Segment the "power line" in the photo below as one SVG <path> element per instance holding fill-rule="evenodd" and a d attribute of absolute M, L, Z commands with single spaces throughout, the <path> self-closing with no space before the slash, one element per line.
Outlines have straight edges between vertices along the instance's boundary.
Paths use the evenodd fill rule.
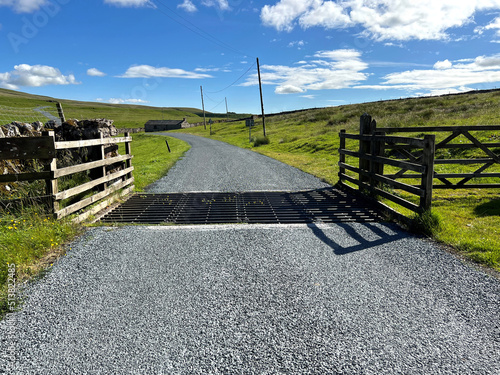
<path fill-rule="evenodd" d="M 225 98 L 223 99 L 216 105 L 211 109 L 208 111 L 211 112 L 221 104 L 225 101 Z"/>
<path fill-rule="evenodd" d="M 222 41 L 211 34 L 200 28 L 176 12 L 171 8 L 165 4 L 162 0 L 151 1 L 156 7 L 155 9 L 169 18 L 180 25 L 208 41 L 217 45 L 220 47 L 239 55 L 253 57 L 248 54 L 242 52 L 228 44 Z M 176 19 L 168 14 L 158 7 L 155 1 L 160 4 L 171 12 L 179 18 L 184 21 L 184 23 Z M 187 25 L 188 23 L 191 27 Z"/>
<path fill-rule="evenodd" d="M 239 81 L 254 67 L 256 63 L 255 63 L 251 65 L 238 79 L 228 86 L 220 90 L 212 92 L 207 92 L 213 94 L 219 93 L 233 86 Z"/>

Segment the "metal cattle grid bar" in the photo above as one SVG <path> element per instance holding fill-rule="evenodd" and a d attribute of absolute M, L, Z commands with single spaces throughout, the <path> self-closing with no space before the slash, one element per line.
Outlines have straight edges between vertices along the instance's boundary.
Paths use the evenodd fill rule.
<path fill-rule="evenodd" d="M 105 223 L 164 224 L 168 223 L 183 224 L 220 224 L 239 223 L 262 224 L 336 222 L 362 222 L 379 221 L 381 218 L 377 210 L 368 203 L 360 198 L 351 196 L 341 191 L 329 188 L 318 190 L 295 192 L 247 192 L 223 193 L 215 192 L 191 193 L 135 194 L 121 205 L 108 213 L 100 221 Z"/>

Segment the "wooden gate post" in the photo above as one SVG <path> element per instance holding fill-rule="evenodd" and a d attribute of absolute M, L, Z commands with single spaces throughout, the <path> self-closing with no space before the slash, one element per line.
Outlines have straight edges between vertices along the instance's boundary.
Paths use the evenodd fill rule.
<path fill-rule="evenodd" d="M 127 142 L 129 141 L 125 142 L 125 154 L 129 156 L 131 155 L 131 142 Z M 129 169 L 132 165 L 131 159 L 127 159 L 125 163 L 125 168 Z M 130 173 L 125 176 L 124 177 L 124 181 L 131 178 L 132 177 L 132 173 Z M 130 135 L 129 131 L 124 134 L 127 139 Z M 167 141 L 167 145 L 168 147 L 168 143 Z M 169 146 L 169 150 L 170 152 L 170 148 Z"/>
<path fill-rule="evenodd" d="M 59 209 L 59 202 L 55 198 L 55 194 L 59 193 L 58 192 L 58 181 L 55 177 L 55 172 L 57 169 L 57 159 L 55 156 L 53 159 L 48 159 L 43 170 L 50 173 L 50 179 L 46 179 L 46 195 L 48 196 L 49 206 L 49 212 L 55 216 Z M 52 138 L 52 145 L 54 152 L 54 157 L 55 155 L 55 139 L 53 130 L 48 132 L 42 132 L 42 136 Z"/>
<path fill-rule="evenodd" d="M 434 173 L 435 144 L 435 135 L 424 135 L 424 146 L 422 159 L 422 163 L 426 168 L 424 173 L 422 176 L 422 181 L 421 186 L 424 191 L 424 196 L 420 198 L 420 208 L 424 211 L 430 210 L 432 203 L 432 196 Z"/>
<path fill-rule="evenodd" d="M 341 131 L 340 129 L 340 135 L 339 156 L 339 164 L 342 163 L 346 164 L 345 163 L 346 157 L 344 153 L 342 151 L 346 149 L 346 141 L 345 137 L 341 136 L 346 134 L 346 130 L 342 129 Z M 345 169 L 341 164 L 339 167 L 339 180 L 342 184 L 343 176 L 345 173 Z"/>
<path fill-rule="evenodd" d="M 359 163 L 359 169 L 363 171 L 369 172 L 371 163 L 369 160 L 362 158 L 368 154 L 371 154 L 371 142 L 369 141 L 360 140 L 359 149 L 360 156 Z M 360 136 L 366 136 L 372 134 L 372 130 L 376 125 L 375 121 L 372 121 L 372 117 L 366 113 L 361 116 L 360 121 Z M 361 173 L 359 175 L 359 180 L 361 183 L 370 184 L 370 178 Z M 360 190 L 363 190 L 363 184 L 360 185 Z"/>

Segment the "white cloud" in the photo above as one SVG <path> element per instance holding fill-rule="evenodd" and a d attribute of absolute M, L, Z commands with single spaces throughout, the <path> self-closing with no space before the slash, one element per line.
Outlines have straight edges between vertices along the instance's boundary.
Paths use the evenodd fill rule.
<path fill-rule="evenodd" d="M 313 95 L 302 95 L 301 97 L 308 99 L 313 99 L 317 96 Z"/>
<path fill-rule="evenodd" d="M 106 101 L 107 102 L 113 104 L 143 104 L 148 103 L 150 102 L 140 99 L 129 99 L 115 98 L 111 98 Z M 97 101 L 105 101 L 102 99 L 98 98 Z"/>
<path fill-rule="evenodd" d="M 149 6 L 153 6 L 153 4 L 148 0 L 104 0 L 104 3 L 110 4 L 123 7 L 136 7 Z"/>
<path fill-rule="evenodd" d="M 305 42 L 302 40 L 298 41 L 293 41 L 288 44 L 288 47 L 292 48 L 293 47 L 297 46 L 299 50 L 305 45 Z"/>
<path fill-rule="evenodd" d="M 13 71 L 4 73 L 0 73 L 0 87 L 13 89 L 17 89 L 20 87 L 39 87 L 49 85 L 57 85 L 80 84 L 76 80 L 74 75 L 71 74 L 66 76 L 61 73 L 58 69 L 49 66 L 37 65 L 32 66 L 27 64 L 15 65 Z"/>
<path fill-rule="evenodd" d="M 500 17 L 496 17 L 491 23 L 484 27 L 488 30 L 491 29 L 497 30 L 496 31 L 496 35 L 499 36 L 500 36 Z"/>
<path fill-rule="evenodd" d="M 443 61 L 439 61 L 434 64 L 434 69 L 442 70 L 447 69 L 453 68 L 452 67 L 452 63 L 447 59 Z"/>
<path fill-rule="evenodd" d="M 320 51 L 316 53 L 314 57 L 327 59 L 326 60 L 300 61 L 306 65 L 295 66 L 269 65 L 265 65 L 261 67 L 261 77 L 264 84 L 272 85 L 276 86 L 275 93 L 279 94 L 300 93 L 304 93 L 309 90 L 318 90 L 347 88 L 367 79 L 368 74 L 361 72 L 369 67 L 361 59 L 361 53 L 354 50 L 335 50 L 333 51 Z M 241 86 L 249 86 L 258 84 L 257 75 L 252 75 Z"/>
<path fill-rule="evenodd" d="M 468 59 L 461 60 L 452 64 L 449 60 L 439 61 L 434 64 L 434 69 L 418 69 L 400 72 L 394 72 L 383 77 L 384 81 L 379 85 L 362 85 L 355 87 L 362 89 L 376 89 L 380 90 L 393 89 L 398 89 L 414 91 L 421 90 L 426 90 L 432 93 L 441 92 L 461 92 L 464 90 L 469 90 L 468 86 L 479 84 L 500 82 L 500 54 L 489 56 L 480 56 L 472 60 Z"/>
<path fill-rule="evenodd" d="M 47 4 L 47 0 L 0 0 L 0 6 L 6 6 L 10 7 L 15 11 L 21 13 L 30 13 L 39 10 L 41 6 Z"/>
<path fill-rule="evenodd" d="M 451 28 L 460 27 L 471 22 L 476 12 L 491 9 L 500 9 L 500 0 L 470 0 L 466 1 L 446 0 L 350 0 L 339 1 L 323 0 L 281 0 L 272 5 L 265 5 L 261 11 L 261 19 L 264 25 L 273 27 L 280 31 L 290 31 L 298 24 L 305 29 L 312 27 L 322 27 L 328 29 L 342 28 L 360 26 L 364 28 L 363 34 L 377 40 L 436 40 L 448 38 L 446 31 Z M 498 23 L 494 22 L 486 27 L 496 28 Z"/>
<path fill-rule="evenodd" d="M 227 0 L 205 0 L 201 2 L 204 6 L 211 7 L 216 7 L 222 10 L 229 10 L 230 8 L 229 4 Z"/>
<path fill-rule="evenodd" d="M 87 75 L 92 76 L 101 77 L 106 76 L 106 74 L 95 68 L 91 68 L 87 70 Z"/>
<path fill-rule="evenodd" d="M 177 8 L 179 8 L 183 9 L 188 12 L 192 13 L 197 11 L 197 7 L 193 4 L 191 0 L 183 0 L 185 1 L 181 4 L 177 5 Z"/>
<path fill-rule="evenodd" d="M 213 77 L 210 75 L 193 72 L 186 71 L 182 69 L 173 69 L 165 67 L 157 68 L 152 66 L 146 65 L 140 65 L 136 66 L 133 66 L 128 69 L 124 75 L 120 76 L 122 78 L 148 78 L 152 77 L 175 78 L 198 79 L 205 78 L 209 78 Z"/>

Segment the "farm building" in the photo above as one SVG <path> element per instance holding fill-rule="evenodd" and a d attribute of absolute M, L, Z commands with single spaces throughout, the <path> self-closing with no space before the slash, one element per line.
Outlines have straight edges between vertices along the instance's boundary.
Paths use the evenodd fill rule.
<path fill-rule="evenodd" d="M 145 131 L 148 132 L 165 131 L 177 129 L 180 129 L 184 127 L 188 127 L 189 123 L 187 121 L 185 117 L 183 120 L 152 120 L 148 121 L 145 125 Z"/>

